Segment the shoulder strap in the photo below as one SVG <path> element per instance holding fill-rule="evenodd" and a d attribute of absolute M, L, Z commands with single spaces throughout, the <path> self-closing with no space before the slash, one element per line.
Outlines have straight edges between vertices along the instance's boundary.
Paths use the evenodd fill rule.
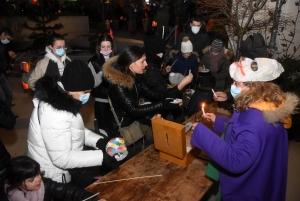
<path fill-rule="evenodd" d="M 40 126 L 40 119 L 39 114 L 40 102 L 38 103 L 37 112 L 37 116 L 39 124 Z"/>
<path fill-rule="evenodd" d="M 120 129 L 121 129 L 121 125 L 118 119 L 114 109 L 113 107 L 110 99 L 108 95 L 108 100 L 110 107 L 110 108 L 112 112 L 116 122 L 119 128 Z"/>

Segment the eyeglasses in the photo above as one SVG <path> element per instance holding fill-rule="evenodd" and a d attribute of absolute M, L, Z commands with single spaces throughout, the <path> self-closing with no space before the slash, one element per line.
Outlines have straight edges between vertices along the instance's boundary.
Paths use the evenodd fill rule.
<path fill-rule="evenodd" d="M 185 55 L 191 55 L 191 52 L 187 52 L 189 53 L 182 53 Z"/>

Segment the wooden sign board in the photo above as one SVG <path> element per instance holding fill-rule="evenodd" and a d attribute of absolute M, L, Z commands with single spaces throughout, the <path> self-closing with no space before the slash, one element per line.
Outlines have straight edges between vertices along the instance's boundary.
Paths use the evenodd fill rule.
<path fill-rule="evenodd" d="M 181 124 L 158 118 L 154 118 L 152 121 L 152 126 L 154 142 L 155 149 L 159 150 L 159 156 L 164 159 L 165 159 L 182 166 L 185 167 L 189 164 L 200 154 L 200 150 L 190 145 L 190 141 L 191 137 L 186 135 L 185 130 L 185 126 Z"/>

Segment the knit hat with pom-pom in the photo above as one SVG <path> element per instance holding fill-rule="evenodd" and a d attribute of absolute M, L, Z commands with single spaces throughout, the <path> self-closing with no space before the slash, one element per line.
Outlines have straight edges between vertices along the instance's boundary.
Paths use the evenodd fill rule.
<path fill-rule="evenodd" d="M 181 45 L 181 52 L 184 53 L 189 53 L 193 52 L 193 46 L 191 42 L 188 37 L 184 37 L 182 42 Z"/>

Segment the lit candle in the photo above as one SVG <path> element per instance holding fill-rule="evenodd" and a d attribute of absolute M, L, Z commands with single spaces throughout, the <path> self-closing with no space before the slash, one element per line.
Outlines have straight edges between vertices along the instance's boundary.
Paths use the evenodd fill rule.
<path fill-rule="evenodd" d="M 217 96 L 214 90 L 212 88 L 212 91 L 215 97 L 217 98 Z"/>
<path fill-rule="evenodd" d="M 202 105 L 202 110 L 203 116 L 205 116 L 204 103 Z"/>

